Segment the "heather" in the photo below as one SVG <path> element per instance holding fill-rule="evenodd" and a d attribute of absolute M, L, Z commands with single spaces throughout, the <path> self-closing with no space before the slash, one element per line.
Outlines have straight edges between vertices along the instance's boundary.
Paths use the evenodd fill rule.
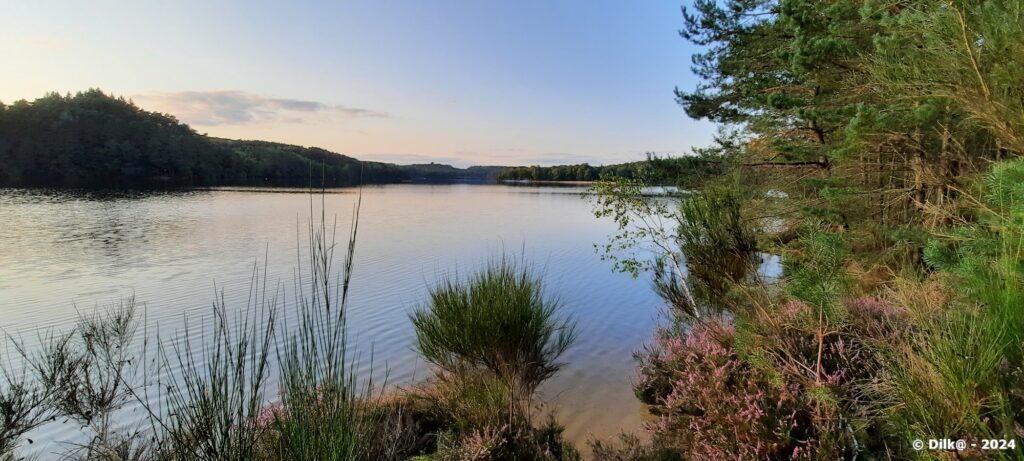
<path fill-rule="evenodd" d="M 1022 431 L 1021 287 L 1024 264 L 1021 120 L 1024 80 L 1013 70 L 1021 67 L 1024 3 L 1017 1 L 947 2 L 798 1 L 698 2 L 683 10 L 682 38 L 705 47 L 692 61 L 701 82 L 694 90 L 676 89 L 677 101 L 691 117 L 717 122 L 722 128 L 716 143 L 693 154 L 720 169 L 680 171 L 678 158 L 651 156 L 644 171 L 632 178 L 605 181 L 595 187 L 595 215 L 615 219 L 621 229 L 602 250 L 618 269 L 649 277 L 668 308 L 663 325 L 637 357 L 636 394 L 656 418 L 645 427 L 647 441 L 630 435 L 592 443 L 596 457 L 604 460 L 708 459 L 1020 459 L 1020 446 L 1002 450 L 915 450 L 914 439 L 962 439 L 979 445 L 982 439 L 1015 439 Z M 651 197 L 638 192 L 667 181 L 688 191 Z M 781 258 L 782 273 L 768 273 L 759 264 L 768 254 Z"/>

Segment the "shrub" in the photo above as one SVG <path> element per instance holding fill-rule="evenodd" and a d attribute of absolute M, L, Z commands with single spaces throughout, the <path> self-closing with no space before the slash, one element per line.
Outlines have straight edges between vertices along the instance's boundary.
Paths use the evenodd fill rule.
<path fill-rule="evenodd" d="M 1024 162 L 1018 160 L 995 165 L 984 183 L 985 191 L 980 197 L 977 221 L 943 232 L 943 238 L 933 240 L 925 250 L 925 259 L 934 267 L 946 273 L 945 280 L 956 285 L 959 297 L 940 297 L 921 306 L 921 300 L 904 299 L 917 317 L 915 328 L 906 340 L 887 348 L 886 374 L 876 390 L 877 405 L 891 430 L 906 437 L 924 433 L 947 438 L 1013 438 L 1023 424 L 1020 371 L 1024 368 L 1024 350 L 1021 346 L 1024 335 L 1024 296 L 1020 290 L 1024 276 Z"/>
<path fill-rule="evenodd" d="M 415 328 L 419 350 L 426 360 L 450 373 L 459 373 L 468 368 L 489 370 L 510 385 L 521 386 L 529 395 L 542 382 L 556 372 L 562 366 L 557 361 L 576 338 L 575 322 L 558 318 L 559 302 L 544 297 L 541 279 L 532 273 L 530 267 L 503 257 L 475 275 L 463 281 L 452 278 L 443 281 L 430 292 L 430 304 L 410 314 Z"/>
<path fill-rule="evenodd" d="M 502 460 L 506 459 L 577 460 L 579 454 L 562 440 L 562 428 L 552 420 L 537 427 L 532 420 L 533 394 L 538 386 L 562 366 L 556 362 L 576 338 L 575 322 L 558 316 L 559 303 L 544 297 L 541 280 L 525 264 L 502 258 L 466 280 L 448 278 L 430 292 L 430 304 L 411 313 L 420 351 L 427 360 L 436 366 L 434 379 L 411 395 L 423 423 L 437 432 L 434 460 Z"/>
<path fill-rule="evenodd" d="M 756 248 L 756 241 L 751 226 L 741 214 L 742 201 L 735 190 L 710 188 L 681 201 L 678 219 L 678 234 L 690 276 L 697 281 L 696 287 L 710 302 L 722 295 L 733 282 L 742 280 L 752 267 L 752 258 Z"/>
<path fill-rule="evenodd" d="M 74 328 L 62 334 L 47 333 L 40 335 L 37 352 L 30 352 L 23 341 L 8 337 L 8 341 L 22 361 L 20 374 L 12 372 L 19 367 L 6 363 L 0 367 L 5 383 L 0 388 L 0 459 L 20 459 L 13 453 L 27 432 L 59 417 L 77 423 L 88 438 L 86 442 L 72 446 L 64 456 L 70 459 L 137 459 L 149 454 L 152 447 L 135 432 L 119 433 L 112 428 L 112 416 L 132 399 L 136 365 L 129 351 L 138 326 L 135 299 L 130 297 L 93 315 L 81 315 Z"/>
<path fill-rule="evenodd" d="M 764 373 L 741 360 L 728 344 L 734 333 L 734 328 L 719 319 L 697 325 L 683 338 L 672 338 L 666 341 L 663 360 L 672 364 L 674 378 L 668 394 L 660 398 L 657 407 L 658 419 L 649 427 L 663 443 L 679 451 L 685 459 L 793 459 L 808 451 L 806 435 L 793 432 L 807 425 L 798 420 L 807 416 L 789 389 L 778 385 Z"/>
<path fill-rule="evenodd" d="M 180 371 L 158 380 L 157 385 L 168 411 L 163 415 L 152 409 L 153 427 L 164 429 L 157 434 L 159 451 L 162 458 L 173 460 L 238 460 L 254 459 L 265 430 L 257 422 L 265 400 L 265 386 L 269 377 L 269 354 L 274 332 L 274 307 L 272 299 L 256 297 L 236 319 L 231 319 L 223 297 L 214 304 L 212 332 L 197 343 L 189 338 L 187 325 L 184 340 L 176 343 L 172 350 L 160 349 L 159 360 L 164 369 Z"/>
<path fill-rule="evenodd" d="M 513 408 L 523 403 L 515 401 L 505 384 L 488 372 L 475 372 L 468 371 L 458 374 L 437 373 L 432 381 L 419 387 L 409 397 L 416 401 L 416 406 L 422 410 L 421 418 L 429 422 L 433 426 L 460 436 L 466 436 L 478 429 L 487 427 L 499 428 L 521 423 L 512 419 L 523 414 L 525 410 Z"/>

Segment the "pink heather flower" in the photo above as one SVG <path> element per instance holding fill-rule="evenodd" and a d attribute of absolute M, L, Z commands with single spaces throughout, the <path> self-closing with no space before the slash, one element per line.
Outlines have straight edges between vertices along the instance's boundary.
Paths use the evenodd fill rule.
<path fill-rule="evenodd" d="M 256 424 L 262 427 L 266 427 L 273 423 L 276 420 L 286 415 L 287 413 L 282 403 L 279 401 L 271 404 L 261 409 L 256 418 Z"/>
<path fill-rule="evenodd" d="M 779 313 L 781 317 L 787 320 L 792 320 L 809 311 L 811 307 L 801 301 L 795 300 L 789 300 L 782 305 Z"/>
<path fill-rule="evenodd" d="M 658 418 L 647 426 L 671 446 L 682 451 L 687 459 L 720 460 L 781 458 L 805 458 L 804 452 L 795 450 L 800 443 L 790 438 L 791 429 L 798 428 L 797 418 L 798 410 L 791 393 L 777 387 L 761 372 L 751 367 L 730 348 L 735 328 L 723 319 L 712 319 L 697 325 L 680 338 L 663 338 L 659 372 L 670 377 L 670 391 L 654 405 Z"/>

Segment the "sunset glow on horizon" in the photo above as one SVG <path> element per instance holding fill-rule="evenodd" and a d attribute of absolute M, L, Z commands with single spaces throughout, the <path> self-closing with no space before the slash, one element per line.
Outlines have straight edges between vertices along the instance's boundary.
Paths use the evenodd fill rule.
<path fill-rule="evenodd" d="M 49 92 L 75 92 L 93 88 L 131 99 L 143 109 L 169 113 L 209 136 L 262 140 L 321 147 L 362 159 L 401 163 L 439 162 L 458 165 L 607 164 L 641 160 L 646 152 L 680 155 L 711 142 L 713 125 L 690 120 L 674 100 L 672 88 L 692 89 L 697 82 L 689 69 L 693 47 L 677 36 L 681 21 L 678 1 L 646 2 L 374 2 L 304 2 L 297 4 L 186 1 L 161 4 L 106 1 L 84 8 L 71 2 L 20 2 L 6 5 L 0 59 L 6 67 L 0 101 L 33 100 Z"/>

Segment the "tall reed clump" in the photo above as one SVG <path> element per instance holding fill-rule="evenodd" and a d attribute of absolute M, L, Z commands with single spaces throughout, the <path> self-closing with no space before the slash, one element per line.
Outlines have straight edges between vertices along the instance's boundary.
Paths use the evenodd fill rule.
<path fill-rule="evenodd" d="M 552 421 L 535 428 L 530 414 L 536 388 L 560 369 L 559 359 L 576 339 L 575 321 L 560 316 L 560 303 L 544 296 L 541 280 L 526 263 L 503 257 L 466 279 L 447 278 L 431 290 L 429 303 L 411 314 L 419 350 L 425 359 L 437 367 L 435 380 L 422 394 L 440 418 L 441 433 L 437 441 L 439 459 L 575 459 L 578 455 L 575 450 L 561 442 L 561 428 Z"/>
<path fill-rule="evenodd" d="M 368 397 L 360 392 L 348 346 L 346 320 L 349 288 L 358 223 L 358 202 L 349 232 L 344 263 L 339 276 L 334 276 L 336 222 L 330 229 L 322 215 L 317 226 L 310 224 L 308 240 L 308 274 L 299 270 L 295 279 L 295 306 L 298 316 L 296 324 L 290 326 L 288 335 L 279 345 L 281 400 L 282 411 L 274 420 L 272 426 L 276 435 L 276 448 L 280 459 L 297 460 L 345 460 L 360 459 L 362 455 L 360 437 L 369 421 L 360 403 Z"/>
<path fill-rule="evenodd" d="M 267 285 L 265 268 L 253 270 L 246 307 L 233 313 L 222 292 L 213 304 L 212 320 L 198 331 L 188 323 L 183 334 L 166 343 L 157 335 L 152 356 L 146 350 L 153 338 L 144 337 L 141 352 L 135 346 L 138 323 L 133 300 L 95 316 L 84 316 L 75 329 L 62 335 L 46 333 L 36 349 L 9 338 L 21 363 L 0 366 L 6 381 L 0 385 L 0 461 L 19 459 L 15 452 L 30 431 L 58 418 L 66 418 L 90 430 L 87 439 L 67 454 L 68 459 L 95 460 L 241 461 L 246 460 L 398 460 L 415 451 L 400 403 L 372 398 L 371 382 L 357 383 L 345 322 L 360 204 L 356 203 L 340 275 L 335 266 L 335 225 L 329 228 L 322 210 L 316 221 L 311 200 L 306 263 L 299 250 L 300 269 L 295 270 L 294 306 L 287 306 L 281 288 Z M 149 429 L 113 427 L 114 413 L 129 403 L 139 405 L 149 416 Z M 276 364 L 281 402 L 270 406 L 268 388 Z M 295 326 L 277 320 L 284 308 L 296 314 Z M 139 370 L 144 380 L 135 379 Z"/>
<path fill-rule="evenodd" d="M 267 430 L 257 421 L 267 399 L 266 386 L 270 377 L 270 354 L 274 339 L 278 296 L 267 292 L 265 276 L 261 279 L 258 269 L 254 267 L 246 309 L 232 316 L 222 293 L 214 303 L 211 330 L 201 332 L 202 336 L 197 339 L 188 334 L 192 331 L 187 324 L 182 338 L 170 348 L 159 346 L 158 353 L 157 407 L 151 406 L 148 395 L 142 401 L 150 410 L 153 429 L 157 436 L 157 450 L 161 458 L 172 460 L 241 460 L 256 459 Z"/>
<path fill-rule="evenodd" d="M 215 318 L 214 346 L 205 348 L 200 363 L 190 349 L 179 353 L 187 394 L 173 400 L 170 453 L 181 453 L 181 446 L 188 450 L 174 459 L 213 459 L 316 460 L 397 459 L 404 447 L 382 446 L 396 439 L 385 431 L 401 432 L 399 425 L 382 429 L 381 425 L 395 423 L 388 411 L 377 411 L 370 396 L 370 383 L 357 383 L 347 334 L 346 315 L 358 224 L 359 202 L 355 204 L 341 271 L 336 270 L 336 223 L 328 225 L 322 202 L 318 220 L 311 202 L 305 254 L 297 252 L 299 262 L 294 279 L 294 302 L 287 310 L 296 316 L 294 325 L 283 319 L 280 329 L 275 329 L 280 290 L 268 299 L 266 286 L 253 292 L 248 312 L 264 315 L 260 322 L 250 322 L 248 313 L 230 329 L 220 307 Z M 276 358 L 280 402 L 268 408 L 265 393 L 270 363 Z M 188 434 L 184 438 L 173 435 L 180 433 Z M 172 397 L 179 390 L 172 386 Z"/>

